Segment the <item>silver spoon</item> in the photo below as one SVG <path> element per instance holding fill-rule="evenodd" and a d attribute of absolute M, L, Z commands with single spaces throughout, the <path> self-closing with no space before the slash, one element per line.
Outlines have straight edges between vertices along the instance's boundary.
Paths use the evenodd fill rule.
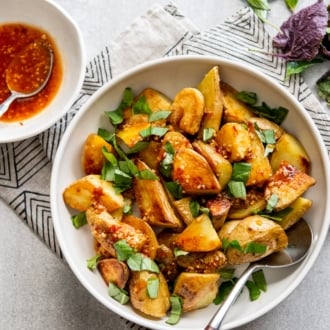
<path fill-rule="evenodd" d="M 204 330 L 218 330 L 220 327 L 228 311 L 240 293 L 249 277 L 251 276 L 254 271 L 263 268 L 281 268 L 291 266 L 300 262 L 306 257 L 312 242 L 313 238 L 312 230 L 305 220 L 302 219 L 287 230 L 288 240 L 288 247 L 284 250 L 280 252 L 274 253 L 258 261 L 251 263 L 247 269 L 243 273 L 238 280 L 230 293 L 214 315 Z"/>
<path fill-rule="evenodd" d="M 46 85 L 51 75 L 54 59 L 53 52 L 49 45 L 42 41 L 37 41 L 30 44 L 19 53 L 12 61 L 9 65 L 6 71 L 6 82 L 11 94 L 0 106 L 0 117 L 6 112 L 13 101 L 19 98 L 25 98 L 33 96 L 40 92 Z M 28 84 L 22 85 L 23 79 L 26 82 L 28 76 Z"/>

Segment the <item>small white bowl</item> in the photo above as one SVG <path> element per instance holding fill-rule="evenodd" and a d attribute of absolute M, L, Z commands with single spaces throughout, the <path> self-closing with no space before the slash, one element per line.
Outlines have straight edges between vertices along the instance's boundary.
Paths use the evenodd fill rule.
<path fill-rule="evenodd" d="M 238 90 L 247 90 L 256 92 L 260 98 L 272 107 L 282 106 L 289 109 L 289 113 L 283 124 L 284 128 L 296 136 L 306 148 L 312 161 L 311 175 L 316 179 L 316 185 L 309 189 L 305 196 L 313 201 L 313 205 L 304 218 L 310 223 L 314 233 L 314 239 L 310 254 L 300 265 L 285 269 L 265 271 L 268 285 L 268 289 L 257 301 L 251 302 L 245 289 L 227 315 L 222 329 L 231 329 L 247 323 L 265 314 L 285 299 L 302 281 L 313 265 L 322 247 L 328 231 L 330 220 L 330 171 L 327 152 L 317 128 L 304 108 L 290 93 L 276 82 L 246 65 L 214 57 L 200 56 L 181 56 L 147 63 L 131 70 L 114 79 L 94 94 L 71 122 L 61 141 L 53 167 L 51 179 L 51 208 L 54 225 L 59 243 L 67 261 L 76 276 L 92 295 L 108 308 L 126 319 L 151 329 L 171 330 L 176 329 L 192 330 L 203 329 L 217 308 L 213 303 L 206 308 L 186 313 L 177 325 L 173 326 L 166 324 L 165 320 L 157 321 L 146 318 L 137 313 L 128 305 L 123 306 L 108 296 L 107 288 L 99 273 L 88 270 L 86 266 L 86 260 L 95 255 L 92 236 L 88 226 L 75 230 L 70 220 L 71 215 L 62 198 L 63 191 L 71 183 L 84 175 L 79 161 L 84 140 L 90 132 L 97 132 L 98 128 L 111 128 L 103 112 L 117 107 L 121 99 L 124 87 L 131 87 L 136 94 L 147 87 L 152 87 L 172 98 L 183 87 L 194 87 L 212 66 L 219 65 L 222 80 L 232 85 Z"/>
<path fill-rule="evenodd" d="M 83 82 L 85 70 L 85 54 L 82 36 L 78 27 L 72 19 L 61 7 L 49 0 L 10 0 L 10 1 L 0 1 L 0 24 L 15 23 L 21 23 L 37 27 L 47 32 L 53 39 L 61 57 L 63 75 L 60 87 L 56 95 L 47 107 L 34 116 L 23 121 L 6 123 L 0 120 L 0 143 L 14 142 L 28 138 L 37 134 L 47 129 L 63 116 L 67 112 L 77 96 Z"/>

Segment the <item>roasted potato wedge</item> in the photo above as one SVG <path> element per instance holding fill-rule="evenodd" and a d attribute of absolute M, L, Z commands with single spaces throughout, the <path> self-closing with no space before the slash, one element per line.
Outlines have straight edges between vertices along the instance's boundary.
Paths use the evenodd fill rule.
<path fill-rule="evenodd" d="M 202 214 L 197 218 L 192 221 L 183 231 L 176 236 L 175 241 L 176 246 L 185 251 L 190 252 L 207 252 L 215 250 L 221 247 L 221 242 L 214 228 L 210 219 L 206 214 Z"/>
<path fill-rule="evenodd" d="M 223 97 L 224 110 L 223 113 L 223 122 L 229 122 L 246 123 L 249 119 L 255 116 L 252 110 L 245 104 L 236 98 L 235 95 L 237 92 L 232 86 L 226 83 L 222 82 L 220 84 Z"/>
<path fill-rule="evenodd" d="M 172 179 L 180 184 L 182 188 L 185 193 L 198 195 L 205 194 L 215 194 L 220 192 L 220 186 L 219 182 L 207 161 L 200 154 L 193 150 L 188 148 L 181 149 L 174 155 L 172 175 Z"/>
<path fill-rule="evenodd" d="M 162 184 L 159 180 L 148 180 L 137 178 L 134 181 L 134 186 L 135 196 L 137 203 L 139 209 L 143 220 L 147 222 L 151 225 L 164 227 L 169 228 L 177 229 L 178 230 L 182 228 L 182 224 L 181 220 L 177 217 L 169 201 L 166 193 L 164 188 Z M 145 163 L 140 160 L 137 160 L 137 166 L 140 171 L 150 169 Z"/>
<path fill-rule="evenodd" d="M 284 133 L 276 143 L 275 149 L 272 154 L 270 159 L 270 163 L 274 171 L 278 170 L 282 161 L 284 160 L 288 162 L 296 167 L 301 171 L 305 173 L 308 173 L 310 166 L 310 159 L 307 153 L 301 143 L 292 135 L 288 133 Z"/>
<path fill-rule="evenodd" d="M 108 181 L 102 180 L 99 175 L 93 175 L 91 174 L 77 180 L 70 185 L 64 190 L 63 195 L 64 200 L 67 205 L 72 208 L 79 211 L 85 211 L 95 202 L 102 204 L 110 213 L 123 207 L 124 203 L 124 200 L 121 194 L 117 194 L 114 189 L 112 183 Z"/>
<path fill-rule="evenodd" d="M 213 226 L 214 226 L 215 230 L 219 230 L 223 225 L 225 221 L 227 218 L 229 211 L 231 207 L 231 204 L 229 200 L 225 198 L 217 197 L 218 198 L 211 199 L 207 201 L 207 205 L 206 205 L 209 210 Z"/>
<path fill-rule="evenodd" d="M 108 286 L 110 282 L 115 284 L 118 287 L 123 289 L 126 285 L 127 282 L 129 278 L 130 273 L 128 267 L 126 263 L 122 262 L 115 258 L 109 258 L 105 259 L 102 259 L 102 260 L 98 262 L 97 267 L 102 276 L 102 277 Z"/>
<path fill-rule="evenodd" d="M 131 276 L 129 282 L 129 288 L 130 300 L 133 307 L 143 313 L 149 316 L 156 318 L 161 318 L 165 316 L 167 311 L 170 307 L 170 294 L 167 283 L 162 273 L 154 273 L 147 271 L 135 271 L 131 272 Z M 150 298 L 147 291 L 148 281 L 152 279 L 158 279 L 159 283 L 158 294 L 156 298 Z"/>
<path fill-rule="evenodd" d="M 190 224 L 194 219 L 190 209 L 190 202 L 191 204 L 192 198 L 190 197 L 186 197 L 178 200 L 173 200 L 172 202 L 175 209 L 182 219 L 186 225 Z"/>
<path fill-rule="evenodd" d="M 222 149 L 230 162 L 238 162 L 246 158 L 250 155 L 251 151 L 251 140 L 249 132 L 245 126 L 239 123 L 231 122 L 223 125 L 220 129 L 216 134 L 215 139 L 220 149 Z"/>
<path fill-rule="evenodd" d="M 188 138 L 186 137 L 181 133 L 177 131 L 170 131 L 166 133 L 162 140 L 162 143 L 163 147 L 166 143 L 170 143 L 175 151 L 176 152 L 177 152 L 181 149 L 187 148 L 191 148 L 192 150 L 192 146 Z"/>
<path fill-rule="evenodd" d="M 197 133 L 200 127 L 200 124 L 203 117 L 204 111 L 204 98 L 202 93 L 198 89 L 194 88 L 184 88 L 176 94 L 176 95 L 171 106 L 171 110 L 172 112 L 169 118 L 170 123 L 176 128 L 188 134 L 192 135 Z"/>
<path fill-rule="evenodd" d="M 132 124 L 127 124 L 125 125 L 116 132 L 117 137 L 123 142 L 124 142 L 127 147 L 131 148 L 138 142 L 143 140 L 142 136 L 140 134 L 141 131 L 148 128 L 151 124 L 148 122 L 142 122 L 144 121 Z"/>
<path fill-rule="evenodd" d="M 147 166 L 154 170 L 158 168 L 160 160 L 159 156 L 162 145 L 162 143 L 160 142 L 154 141 L 150 141 L 147 147 L 141 151 L 139 153 L 139 157 L 142 161 L 146 163 Z"/>
<path fill-rule="evenodd" d="M 122 222 L 127 224 L 131 226 L 140 231 L 148 238 L 141 251 L 143 253 L 152 259 L 154 259 L 156 255 L 158 247 L 158 241 L 155 233 L 148 223 L 132 215 L 124 215 L 122 219 Z"/>
<path fill-rule="evenodd" d="M 265 188 L 265 197 L 267 201 L 272 195 L 276 195 L 278 199 L 277 203 L 274 208 L 274 211 L 278 211 L 283 209 L 287 207 L 294 201 L 304 193 L 307 189 L 315 184 L 315 179 L 291 164 L 286 161 L 282 161 L 278 170 L 274 174 L 267 184 Z"/>
<path fill-rule="evenodd" d="M 100 174 L 103 166 L 105 162 L 105 158 L 102 152 L 102 148 L 105 147 L 108 152 L 112 152 L 114 151 L 112 146 L 100 136 L 96 134 L 91 133 L 87 137 L 84 144 L 81 157 L 81 161 L 83 170 L 86 175 L 93 174 Z"/>
<path fill-rule="evenodd" d="M 220 80 L 219 67 L 215 66 L 209 70 L 197 87 L 200 90 L 204 97 L 205 104 L 204 113 L 200 127 L 199 132 L 199 137 L 203 136 L 203 130 L 206 128 L 212 128 L 216 132 L 219 128 L 222 116 L 223 109 L 223 105 L 222 94 L 220 87 Z"/>
<path fill-rule="evenodd" d="M 262 117 L 252 117 L 248 119 L 248 123 L 253 125 L 254 126 L 255 125 L 262 130 L 273 130 L 275 135 L 275 139 L 278 140 L 284 133 L 285 132 L 283 128 L 278 125 L 274 122 Z"/>
<path fill-rule="evenodd" d="M 226 186 L 230 179 L 232 174 L 232 164 L 224 157 L 219 153 L 216 150 L 212 145 L 203 142 L 198 140 L 193 143 L 194 149 L 204 157 L 207 161 L 218 178 L 221 190 Z"/>
<path fill-rule="evenodd" d="M 124 240 L 134 249 L 138 251 L 142 251 L 144 247 L 148 240 L 148 238 L 143 232 L 138 229 L 136 229 L 130 225 L 122 222 L 116 221 L 106 210 L 102 205 L 94 205 L 86 210 L 86 215 L 87 221 L 91 229 L 92 234 L 102 247 L 113 256 L 116 256 L 116 253 L 113 244 L 120 240 Z"/>
<path fill-rule="evenodd" d="M 150 108 L 153 112 L 161 110 L 170 110 L 171 104 L 172 103 L 171 99 L 164 94 L 159 91 L 152 88 L 146 88 L 139 94 L 138 98 L 142 96 L 144 96 Z"/>
<path fill-rule="evenodd" d="M 229 264 L 232 265 L 255 261 L 263 258 L 272 253 L 286 248 L 288 241 L 287 235 L 282 227 L 273 221 L 258 215 L 250 216 L 240 221 L 232 227 L 223 226 L 219 233 L 219 237 L 228 241 L 237 241 L 242 249 L 238 249 L 235 247 L 229 247 L 225 253 Z M 249 252 L 248 248 L 251 243 L 260 245 L 265 247 L 265 251 L 260 253 L 253 253 Z M 230 230 L 228 233 L 228 227 Z"/>
<path fill-rule="evenodd" d="M 205 274 L 195 273 L 182 272 L 178 277 L 173 292 L 183 298 L 183 308 L 184 312 L 198 309 L 209 305 L 214 299 L 218 291 L 218 287 L 220 278 L 220 275 L 216 273 Z"/>

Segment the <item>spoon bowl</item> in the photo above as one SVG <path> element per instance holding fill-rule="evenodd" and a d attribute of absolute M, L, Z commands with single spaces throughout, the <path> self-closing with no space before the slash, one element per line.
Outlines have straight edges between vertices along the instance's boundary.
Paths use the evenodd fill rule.
<path fill-rule="evenodd" d="M 52 72 L 54 57 L 53 51 L 49 45 L 42 41 L 37 41 L 30 44 L 26 47 L 15 57 L 6 70 L 6 83 L 11 94 L 9 96 L 0 106 L 0 118 L 8 109 L 13 101 L 19 98 L 26 98 L 31 97 L 39 93 L 47 84 Z M 26 83 L 26 77 L 30 77 L 27 85 Z"/>
<path fill-rule="evenodd" d="M 288 247 L 282 251 L 274 253 L 258 261 L 251 263 L 239 278 L 232 290 L 223 303 L 216 312 L 204 330 L 215 330 L 220 329 L 222 322 L 224 319 L 232 304 L 233 304 L 243 288 L 245 284 L 254 271 L 264 268 L 280 268 L 292 266 L 302 261 L 307 255 L 313 240 L 313 235 L 310 225 L 304 220 L 302 219 L 286 231 L 288 238 Z"/>

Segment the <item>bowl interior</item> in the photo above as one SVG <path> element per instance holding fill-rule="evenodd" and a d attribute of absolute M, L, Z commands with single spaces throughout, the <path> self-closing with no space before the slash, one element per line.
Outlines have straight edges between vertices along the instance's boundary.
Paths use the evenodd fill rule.
<path fill-rule="evenodd" d="M 172 98 L 182 87 L 195 87 L 207 71 L 217 63 L 220 67 L 221 78 L 239 90 L 256 91 L 260 99 L 272 106 L 283 106 L 290 110 L 283 126 L 301 141 L 312 159 L 312 174 L 318 183 L 305 194 L 315 202 L 305 218 L 311 225 L 315 235 L 311 253 L 303 263 L 290 269 L 266 272 L 268 287 L 267 293 L 263 293 L 258 301 L 251 303 L 245 289 L 237 302 L 228 313 L 223 328 L 228 329 L 244 324 L 264 314 L 286 298 L 302 280 L 312 266 L 324 241 L 329 225 L 329 207 L 326 202 L 329 198 L 329 174 L 327 154 L 317 130 L 306 112 L 286 90 L 273 81 L 245 66 L 217 58 L 188 56 L 157 61 L 146 64 L 132 70 L 109 83 L 98 91 L 79 112 L 70 125 L 61 143 L 55 161 L 51 181 L 51 195 L 53 220 L 59 243 L 70 266 L 83 285 L 103 304 L 123 317 L 152 329 L 171 329 L 175 328 L 166 324 L 166 320 L 158 321 L 149 320 L 137 314 L 128 306 L 123 306 L 108 297 L 106 286 L 98 273 L 89 271 L 86 266 L 86 260 L 94 255 L 92 238 L 88 228 L 74 229 L 70 221 L 70 212 L 63 202 L 62 193 L 66 186 L 83 175 L 79 160 L 82 146 L 88 133 L 97 131 L 98 127 L 111 128 L 103 112 L 116 108 L 121 99 L 122 93 L 125 87 L 131 87 L 136 94 L 144 88 L 152 86 Z M 217 307 L 212 305 L 207 308 L 185 314 L 175 329 L 200 329 L 204 327 Z"/>
<path fill-rule="evenodd" d="M 85 56 L 83 42 L 81 34 L 76 24 L 64 10 L 50 1 L 40 0 L 11 0 L 11 1 L 0 1 L 0 24 L 13 23 L 23 23 L 38 27 L 48 32 L 56 44 L 61 57 L 63 69 L 63 76 L 61 85 L 56 95 L 50 104 L 42 111 L 38 114 L 22 122 L 6 123 L 0 122 L 0 143 L 5 142 L 12 142 L 24 139 L 37 134 L 48 128 L 65 114 L 69 109 L 78 94 L 83 82 L 85 70 Z"/>

